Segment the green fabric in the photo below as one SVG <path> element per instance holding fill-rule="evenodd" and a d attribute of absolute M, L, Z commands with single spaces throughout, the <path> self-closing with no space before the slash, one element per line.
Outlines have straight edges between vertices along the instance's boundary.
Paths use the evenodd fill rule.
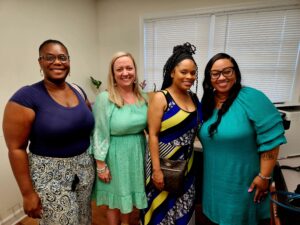
<path fill-rule="evenodd" d="M 281 117 L 277 110 L 265 95 L 261 92 L 252 88 L 244 87 L 240 92 L 237 98 L 233 103 L 228 112 L 223 115 L 222 119 L 213 138 L 208 137 L 208 128 L 212 123 L 216 121 L 217 110 L 215 110 L 213 116 L 203 124 L 199 133 L 204 153 L 203 201 L 203 212 L 214 222 L 221 225 L 256 225 L 260 219 L 269 218 L 270 208 L 269 201 L 266 200 L 258 204 L 253 203 L 254 193 L 248 193 L 248 189 L 255 176 L 260 172 L 260 161 L 259 152 L 270 150 L 279 145 L 286 143 Z"/>
<path fill-rule="evenodd" d="M 147 121 L 147 106 L 145 103 L 124 105 L 123 107 L 119 108 L 109 101 L 107 92 L 103 92 L 97 96 L 93 109 L 93 113 L 95 118 L 95 124 L 90 151 L 94 155 L 95 159 L 105 160 L 113 178 L 109 184 L 103 183 L 100 179 L 96 179 L 93 193 L 93 197 L 96 201 L 97 205 L 107 205 L 111 208 L 118 208 L 123 214 L 131 212 L 134 206 L 140 209 L 147 207 L 147 202 L 144 185 L 144 158 L 146 142 L 143 130 L 145 129 Z"/>

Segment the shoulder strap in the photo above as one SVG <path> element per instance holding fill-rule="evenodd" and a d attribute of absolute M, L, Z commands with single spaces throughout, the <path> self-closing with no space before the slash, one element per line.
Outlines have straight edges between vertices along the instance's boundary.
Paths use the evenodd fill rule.
<path fill-rule="evenodd" d="M 162 92 L 164 95 L 168 104 L 169 104 L 170 101 L 173 100 L 172 96 L 170 94 L 167 90 L 161 90 L 158 92 Z"/>
<path fill-rule="evenodd" d="M 74 83 L 71 83 L 72 87 L 77 90 L 82 97 L 86 102 L 87 99 L 87 95 L 86 94 L 80 86 Z"/>
<path fill-rule="evenodd" d="M 197 113 L 197 121 L 198 125 L 202 123 L 203 118 L 202 117 L 202 107 L 200 102 L 196 93 L 192 93 L 191 91 L 191 96 L 194 103 L 196 107 Z"/>

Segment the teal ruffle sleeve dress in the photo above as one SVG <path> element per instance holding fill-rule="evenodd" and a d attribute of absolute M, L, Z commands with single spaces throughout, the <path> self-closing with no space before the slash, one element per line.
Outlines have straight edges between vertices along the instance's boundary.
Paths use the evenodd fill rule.
<path fill-rule="evenodd" d="M 126 104 L 122 107 L 118 107 L 108 99 L 108 92 L 102 92 L 97 97 L 93 109 L 93 114 L 95 118 L 95 127 L 91 139 L 90 153 L 93 154 L 96 160 L 105 161 L 108 166 L 111 173 L 112 179 L 109 183 L 104 183 L 97 177 L 95 183 L 93 193 L 93 197 L 96 201 L 96 205 L 106 205 L 112 209 L 119 208 L 122 214 L 130 213 L 134 207 L 141 209 L 147 207 L 147 200 L 145 192 L 145 182 L 144 173 L 145 153 L 146 141 L 144 131 L 147 121 L 147 106 L 146 102 L 141 102 L 137 104 Z"/>
<path fill-rule="evenodd" d="M 260 152 L 267 151 L 286 142 L 281 116 L 277 110 L 267 97 L 261 92 L 255 89 L 248 87 L 243 87 L 228 111 L 224 114 L 215 134 L 210 139 L 208 131 L 209 126 L 216 121 L 218 110 L 215 110 L 212 117 L 203 124 L 199 132 L 199 137 L 203 146 L 204 162 L 203 191 L 203 211 L 206 216 L 214 222 L 220 225 L 256 225 L 260 219 L 270 218 L 270 205 L 267 199 L 258 204 L 253 201 L 255 191 L 248 193 L 248 189 L 253 180 L 260 171 Z"/>

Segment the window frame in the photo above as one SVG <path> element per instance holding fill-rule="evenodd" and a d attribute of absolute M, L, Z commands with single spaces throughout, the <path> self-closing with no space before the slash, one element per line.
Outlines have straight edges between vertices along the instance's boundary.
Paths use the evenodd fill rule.
<path fill-rule="evenodd" d="M 140 18 L 141 36 L 141 50 L 140 55 L 142 65 L 139 67 L 143 70 L 140 71 L 145 71 L 144 64 L 145 66 L 145 61 L 144 56 L 145 52 L 144 47 L 144 21 L 176 17 L 191 16 L 195 15 L 199 16 L 208 15 L 217 15 L 225 13 L 238 13 L 242 11 L 254 11 L 258 12 L 267 10 L 268 9 L 276 10 L 293 9 L 300 9 L 300 3 L 296 1 L 290 1 L 288 0 L 284 2 L 273 2 L 272 4 L 268 3 L 258 3 L 244 4 L 246 3 L 238 4 L 232 4 L 214 7 L 209 7 L 197 9 L 190 10 L 186 10 L 174 12 L 167 12 L 151 14 L 144 15 Z M 295 73 L 296 73 L 295 79 L 293 84 L 294 86 L 291 95 L 290 101 L 285 102 L 281 104 L 287 105 L 298 104 L 300 101 L 300 88 L 296 88 L 300 86 L 300 61 L 299 52 L 300 46 L 299 46 L 296 66 L 297 66 Z M 202 83 L 201 77 L 199 80 L 198 89 L 202 89 L 201 83 Z M 203 73 L 204 68 L 199 68 L 199 74 Z M 207 62 L 212 55 L 209 52 L 206 61 Z M 236 59 L 238 63 L 239 63 L 239 59 Z M 208 35 L 213 35 L 212 33 Z M 161 87 L 157 87 L 158 89 Z M 201 95 L 197 94 L 201 97 Z"/>

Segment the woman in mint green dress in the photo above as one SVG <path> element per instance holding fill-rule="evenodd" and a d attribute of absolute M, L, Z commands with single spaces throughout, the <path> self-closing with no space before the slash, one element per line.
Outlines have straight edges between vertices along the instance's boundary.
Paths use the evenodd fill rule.
<path fill-rule="evenodd" d="M 204 159 L 203 194 L 203 212 L 212 222 L 221 225 L 257 225 L 270 217 L 270 203 L 267 197 L 273 169 L 275 165 L 280 145 L 286 142 L 281 116 L 269 99 L 261 92 L 253 88 L 241 86 L 241 73 L 235 60 L 230 56 L 224 53 L 218 53 L 208 63 L 205 70 L 205 77 L 203 82 L 204 94 L 202 100 L 204 122 L 199 133 L 200 139 L 203 147 Z"/>
<path fill-rule="evenodd" d="M 136 73 L 136 66 L 133 58 L 131 54 L 123 52 L 119 52 L 113 58 L 109 67 L 108 84 L 108 91 L 100 93 L 97 97 L 93 108 L 93 112 L 95 119 L 95 127 L 92 135 L 91 152 L 96 160 L 98 178 L 96 178 L 93 195 L 97 205 L 106 205 L 108 208 L 107 213 L 108 225 L 116 225 L 121 221 L 122 224 L 129 224 L 129 217 L 134 208 L 141 209 L 145 208 L 147 204 L 144 181 L 144 159 L 146 142 L 144 131 L 147 121 L 147 104 L 139 89 L 138 80 Z"/>

